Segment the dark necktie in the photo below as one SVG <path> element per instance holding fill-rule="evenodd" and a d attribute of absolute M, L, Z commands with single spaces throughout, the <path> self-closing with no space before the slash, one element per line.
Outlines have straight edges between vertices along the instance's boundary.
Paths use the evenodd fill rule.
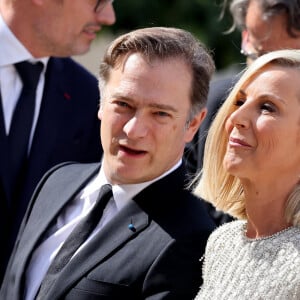
<path fill-rule="evenodd" d="M 94 206 L 88 214 L 77 224 L 68 237 L 55 257 L 50 266 L 41 284 L 41 286 L 36 299 L 44 299 L 50 289 L 57 278 L 60 272 L 66 265 L 79 247 L 84 243 L 99 222 L 102 215 L 103 211 L 109 200 L 113 197 L 111 185 L 107 184 L 101 187 L 98 197 Z"/>
<path fill-rule="evenodd" d="M 16 183 L 27 159 L 28 146 L 34 113 L 35 106 L 36 90 L 40 75 L 44 65 L 41 63 L 32 64 L 27 61 L 15 64 L 15 67 L 22 80 L 23 86 L 22 90 L 14 111 L 8 137 L 8 143 L 10 160 L 11 182 L 11 187 L 16 188 Z"/>

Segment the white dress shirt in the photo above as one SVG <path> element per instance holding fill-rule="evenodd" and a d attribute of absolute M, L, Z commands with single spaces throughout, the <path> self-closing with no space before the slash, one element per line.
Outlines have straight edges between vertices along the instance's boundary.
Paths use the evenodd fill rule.
<path fill-rule="evenodd" d="M 36 97 L 35 110 L 31 133 L 29 143 L 28 149 L 30 149 L 34 132 L 36 125 L 40 109 L 45 79 L 46 68 L 49 58 L 35 59 L 14 35 L 4 21 L 0 13 L 0 81 L 0 90 L 2 101 L 2 106 L 4 118 L 4 122 L 6 133 L 8 135 L 14 110 L 22 88 L 22 81 L 13 64 L 23 61 L 28 61 L 33 63 L 39 61 L 43 63 L 44 67 L 40 77 L 36 92 Z"/>
<path fill-rule="evenodd" d="M 66 239 L 73 229 L 79 222 L 92 208 L 95 203 L 101 187 L 105 184 L 109 183 L 105 175 L 102 166 L 97 176 L 93 179 L 88 184 L 67 206 L 58 217 L 54 228 L 50 229 L 51 234 L 36 249 L 33 253 L 31 260 L 26 271 L 25 286 L 25 300 L 31 300 L 34 298 L 47 271 L 52 261 Z M 138 184 L 112 185 L 112 190 L 115 201 L 109 201 L 97 226 L 85 243 L 83 243 L 74 255 L 80 251 L 103 227 L 136 195 L 152 183 L 164 177 L 176 169 L 182 164 L 182 159 L 169 170 L 154 180 Z"/>

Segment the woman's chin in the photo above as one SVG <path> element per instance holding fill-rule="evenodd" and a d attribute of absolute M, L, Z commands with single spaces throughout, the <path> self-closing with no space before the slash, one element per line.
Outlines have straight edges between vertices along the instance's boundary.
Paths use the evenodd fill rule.
<path fill-rule="evenodd" d="M 242 169 L 243 161 L 241 159 L 235 158 L 236 159 L 231 158 L 229 159 L 225 157 L 224 161 L 223 162 L 223 166 L 226 171 L 232 175 L 233 175 L 237 176 L 243 168 Z"/>

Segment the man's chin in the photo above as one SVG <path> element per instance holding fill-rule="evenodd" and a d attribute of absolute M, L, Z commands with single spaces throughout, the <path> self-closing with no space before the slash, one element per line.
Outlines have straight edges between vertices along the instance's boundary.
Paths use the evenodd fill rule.
<path fill-rule="evenodd" d="M 148 181 L 148 179 L 147 177 L 142 175 L 141 172 L 141 170 L 128 170 L 128 168 L 124 168 L 126 169 L 120 169 L 114 173 L 113 179 L 113 183 L 116 184 L 136 184 Z"/>

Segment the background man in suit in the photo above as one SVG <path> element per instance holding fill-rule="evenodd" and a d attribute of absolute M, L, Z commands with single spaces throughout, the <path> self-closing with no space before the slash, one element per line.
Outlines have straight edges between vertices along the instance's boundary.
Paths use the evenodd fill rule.
<path fill-rule="evenodd" d="M 300 49 L 300 9 L 299 0 L 233 0 L 229 2 L 226 0 L 224 3 L 224 10 L 228 3 L 234 23 L 232 29 L 238 28 L 241 32 L 242 43 L 241 41 L 241 52 L 246 56 L 248 65 L 259 56 L 265 53 L 276 50 L 285 49 Z M 216 113 L 226 98 L 229 92 L 239 77 L 239 74 L 234 76 L 212 81 L 210 87 L 207 103 L 207 115 L 193 141 L 186 150 L 186 158 L 190 173 L 194 173 L 197 169 L 201 169 L 205 143 L 207 132 Z M 230 217 L 214 210 L 208 202 L 207 206 L 217 224 L 221 224 L 233 219 Z"/>
<path fill-rule="evenodd" d="M 0 146 L 0 197 L 1 201 L 0 218 L 0 241 L 3 248 L 0 263 L 0 283 L 20 224 L 30 198 L 36 185 L 46 171 L 56 164 L 68 160 L 87 162 L 99 161 L 103 151 L 99 145 L 99 123 L 97 119 L 99 96 L 96 78 L 69 58 L 53 58 L 85 53 L 102 25 L 112 25 L 115 21 L 115 16 L 111 1 L 104 0 L 94 1 L 75 1 L 71 0 L 57 1 L 11 0 L 0 0 Z M 10 144 L 11 130 L 13 126 L 15 113 L 19 103 L 20 122 L 24 121 L 25 112 L 29 106 L 20 107 L 19 96 L 23 87 L 23 80 L 15 68 L 15 64 L 23 61 L 29 61 L 33 65 L 39 62 L 44 64 L 37 85 L 36 93 L 33 99 L 32 117 L 28 126 L 28 138 L 25 137 L 25 126 L 21 122 L 20 129 L 15 130 L 20 134 L 14 137 L 14 144 Z M 21 150 L 26 155 L 22 159 L 15 162 L 14 153 Z M 30 79 L 32 75 L 28 75 L 24 78 Z M 23 136 L 25 141 L 21 142 Z"/>
<path fill-rule="evenodd" d="M 56 167 L 48 173 L 40 183 L 29 207 L 4 279 L 0 295 L 0 299 L 33 299 L 38 292 L 38 299 L 112 299 L 193 299 L 201 283 L 200 258 L 203 253 L 207 238 L 215 226 L 205 210 L 201 200 L 192 195 L 186 188 L 185 170 L 182 159 L 185 144 L 192 139 L 206 113 L 205 105 L 210 79 L 214 69 L 213 60 L 203 45 L 188 32 L 172 28 L 154 27 L 137 30 L 119 37 L 109 47 L 100 66 L 100 80 L 101 104 L 98 115 L 101 120 L 101 136 L 104 154 L 102 164 L 70 164 Z M 80 221 L 88 211 L 99 218 L 102 213 L 94 213 L 98 203 L 96 199 L 101 187 L 106 184 L 112 185 L 113 197 L 109 201 L 100 220 L 93 219 L 96 227 L 81 247 L 73 249 L 70 262 L 65 257 L 65 251 L 70 249 L 65 241 L 68 235 L 73 247 L 87 226 L 86 220 Z M 72 229 L 76 230 L 83 225 L 83 229 L 73 238 Z M 58 258 L 64 256 L 63 263 Z"/>

